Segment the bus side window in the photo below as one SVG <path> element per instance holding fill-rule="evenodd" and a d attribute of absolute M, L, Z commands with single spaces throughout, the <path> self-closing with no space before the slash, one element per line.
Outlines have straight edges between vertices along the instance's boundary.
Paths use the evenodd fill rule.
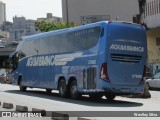
<path fill-rule="evenodd" d="M 101 27 L 93 27 L 95 28 L 90 28 L 89 31 L 90 31 L 87 35 L 87 49 L 89 49 L 95 46 L 96 46 L 97 42 L 98 44 L 99 37 L 100 37 L 102 33 L 100 32 L 102 32 Z"/>

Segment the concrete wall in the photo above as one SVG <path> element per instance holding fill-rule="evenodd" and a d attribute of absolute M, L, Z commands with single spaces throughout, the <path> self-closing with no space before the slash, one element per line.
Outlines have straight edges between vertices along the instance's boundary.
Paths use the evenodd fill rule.
<path fill-rule="evenodd" d="M 0 27 L 6 20 L 6 9 L 5 2 L 4 4 L 1 0 L 0 3 Z"/>
<path fill-rule="evenodd" d="M 39 32 L 40 31 L 36 31 L 35 24 L 35 20 L 28 20 L 24 17 L 19 17 L 15 16 L 13 19 L 13 29 L 14 30 L 10 31 L 10 39 L 18 41 L 22 40 L 23 35 L 24 36 L 27 36 L 35 34 Z"/>
<path fill-rule="evenodd" d="M 116 20 L 117 16 L 119 19 L 117 20 L 126 21 L 132 22 L 133 20 L 133 16 L 136 16 L 134 15 L 139 14 L 139 7 L 138 0 L 62 0 L 62 7 L 63 17 L 64 21 L 67 21 L 67 18 L 69 22 L 75 22 L 79 24 L 81 23 L 81 16 L 98 15 L 110 15 L 110 19 Z M 68 15 L 68 19 L 67 16 L 67 14 Z M 67 6 L 68 4 L 68 8 Z M 67 13 L 68 10 L 68 14 Z"/>
<path fill-rule="evenodd" d="M 145 24 L 146 22 L 147 27 L 150 28 L 155 28 L 160 26 L 160 0 L 146 0 L 146 2 L 145 7 L 144 5 L 145 10 L 142 16 L 141 16 L 144 22 Z"/>
<path fill-rule="evenodd" d="M 148 30 L 147 35 L 147 41 L 148 55 L 148 63 L 159 63 L 160 61 L 160 46 L 157 46 L 156 42 L 156 38 L 159 37 L 160 37 L 160 29 L 151 29 L 153 30 Z"/>

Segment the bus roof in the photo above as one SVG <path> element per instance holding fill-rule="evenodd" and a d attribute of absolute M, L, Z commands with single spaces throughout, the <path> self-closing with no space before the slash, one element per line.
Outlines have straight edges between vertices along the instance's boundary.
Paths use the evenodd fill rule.
<path fill-rule="evenodd" d="M 113 21 L 109 20 L 111 21 L 104 21 L 93 23 L 80 26 L 79 26 L 72 28 L 68 28 L 64 29 L 56 30 L 51 31 L 37 34 L 33 35 L 30 36 L 24 39 L 23 42 L 25 42 L 35 40 L 39 38 L 40 38 L 52 35 L 61 33 L 70 32 L 83 29 L 96 26 L 99 26 L 103 24 L 114 23 L 121 23 L 132 24 L 136 25 L 138 24 L 122 21 Z"/>
<path fill-rule="evenodd" d="M 57 30 L 55 30 L 47 32 L 37 34 L 33 35 L 30 36 L 24 39 L 23 42 L 26 41 L 24 42 L 33 40 L 43 37 L 50 36 L 50 35 L 62 33 L 75 31 L 76 30 L 80 30 L 86 28 L 97 26 L 102 24 L 103 23 L 107 24 L 109 22 L 107 21 L 101 21 L 103 22 L 98 22 L 85 25 L 79 26 L 73 28 L 69 28 Z"/>

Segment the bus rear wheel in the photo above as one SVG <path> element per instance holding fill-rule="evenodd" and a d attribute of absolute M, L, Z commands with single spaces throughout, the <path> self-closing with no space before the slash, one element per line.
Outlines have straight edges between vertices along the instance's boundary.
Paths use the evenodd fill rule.
<path fill-rule="evenodd" d="M 23 86 L 22 83 L 22 78 L 20 78 L 19 81 L 19 87 L 20 91 L 24 91 L 22 92 L 26 91 L 27 87 Z"/>
<path fill-rule="evenodd" d="M 51 93 L 52 91 L 52 89 L 46 89 L 47 94 L 48 93 Z"/>
<path fill-rule="evenodd" d="M 97 93 L 93 94 L 90 94 L 89 96 L 91 100 L 97 101 L 101 100 L 103 95 L 99 94 L 95 94 Z"/>
<path fill-rule="evenodd" d="M 106 97 L 108 102 L 112 102 L 116 96 L 115 94 L 106 94 L 105 97 Z"/>
<path fill-rule="evenodd" d="M 75 80 L 73 80 L 70 85 L 70 90 L 69 88 L 70 94 L 70 98 L 74 99 L 78 99 L 80 95 L 79 94 L 77 86 L 77 81 Z"/>
<path fill-rule="evenodd" d="M 62 79 L 61 81 L 60 79 L 59 85 L 58 89 L 59 87 L 59 95 L 62 97 L 67 97 L 67 86 L 64 79 Z"/>

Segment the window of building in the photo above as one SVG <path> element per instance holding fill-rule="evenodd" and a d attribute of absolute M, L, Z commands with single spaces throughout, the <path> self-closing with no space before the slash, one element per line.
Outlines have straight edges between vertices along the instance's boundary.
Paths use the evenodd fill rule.
<path fill-rule="evenodd" d="M 151 15 L 154 15 L 154 1 L 152 1 L 152 4 Z"/>
<path fill-rule="evenodd" d="M 156 41 L 157 46 L 160 46 L 160 37 L 158 37 L 157 36 Z"/>
<path fill-rule="evenodd" d="M 159 14 L 160 12 L 160 0 L 159 1 Z"/>
<path fill-rule="evenodd" d="M 156 4 L 157 6 L 157 15 L 159 12 L 159 0 L 157 0 Z"/>
<path fill-rule="evenodd" d="M 147 3 L 149 4 L 148 8 L 149 6 L 149 17 L 151 14 L 151 2 Z"/>
<path fill-rule="evenodd" d="M 145 18 L 147 15 L 147 4 L 145 4 L 144 16 Z"/>
<path fill-rule="evenodd" d="M 152 10 L 152 6 L 151 5 L 152 5 L 150 1 L 149 5 L 150 4 L 150 9 L 149 7 L 150 10 L 149 15 L 151 15 Z"/>
<path fill-rule="evenodd" d="M 20 34 L 23 34 L 24 32 L 24 30 L 20 30 Z"/>
<path fill-rule="evenodd" d="M 155 11 L 156 7 L 155 4 L 155 0 L 153 2 L 153 9 L 152 7 L 153 11 L 153 15 L 155 15 Z"/>
<path fill-rule="evenodd" d="M 57 22 L 60 22 L 60 20 L 61 19 L 57 18 Z"/>
<path fill-rule="evenodd" d="M 149 15 L 150 11 L 150 6 L 148 2 L 147 4 L 147 14 L 149 17 L 150 13 Z"/>
<path fill-rule="evenodd" d="M 154 10 L 155 16 L 157 13 L 157 6 L 156 1 L 158 0 L 154 0 Z"/>
<path fill-rule="evenodd" d="M 159 8 L 158 0 L 156 0 L 156 6 L 157 10 L 156 8 L 157 15 L 159 11 L 158 6 Z"/>
<path fill-rule="evenodd" d="M 154 0 L 154 8 L 155 16 L 157 13 L 157 6 L 156 1 L 158 0 Z"/>

